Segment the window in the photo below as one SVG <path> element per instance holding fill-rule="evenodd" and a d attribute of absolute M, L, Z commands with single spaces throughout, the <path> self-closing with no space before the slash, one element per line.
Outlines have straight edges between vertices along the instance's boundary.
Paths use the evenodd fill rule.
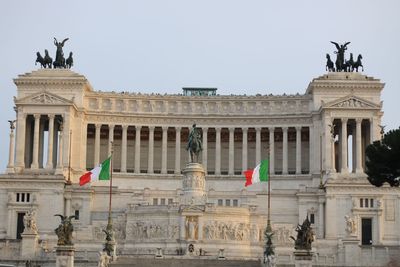
<path fill-rule="evenodd" d="M 233 206 L 236 207 L 238 206 L 238 201 L 239 200 L 235 199 L 233 201 Z"/>
<path fill-rule="evenodd" d="M 370 207 L 373 208 L 374 206 L 374 199 L 370 199 Z"/>
<path fill-rule="evenodd" d="M 312 213 L 310 215 L 310 222 L 311 224 L 315 224 L 315 215 L 316 214 Z"/>
<path fill-rule="evenodd" d="M 171 198 L 168 199 L 168 204 L 173 204 L 173 199 Z"/>
<path fill-rule="evenodd" d="M 16 193 L 16 202 L 22 202 L 26 203 L 30 202 L 30 193 Z"/>
<path fill-rule="evenodd" d="M 230 206 L 231 204 L 231 203 L 230 199 L 226 199 L 225 202 L 225 203 L 226 206 Z"/>
<path fill-rule="evenodd" d="M 360 198 L 360 208 L 374 208 L 374 199 L 372 198 Z"/>
<path fill-rule="evenodd" d="M 161 202 L 160 205 L 165 205 L 166 203 L 166 199 L 165 198 L 161 198 Z"/>
<path fill-rule="evenodd" d="M 75 210 L 74 214 L 75 216 L 75 220 L 79 220 L 79 216 L 80 214 L 79 210 Z"/>
<path fill-rule="evenodd" d="M 368 199 L 365 199 L 365 207 L 368 208 L 369 206 L 369 204 Z"/>
<path fill-rule="evenodd" d="M 153 198 L 153 205 L 158 205 L 158 199 L 157 198 Z"/>
<path fill-rule="evenodd" d="M 360 199 L 360 208 L 363 208 L 363 199 Z"/>
<path fill-rule="evenodd" d="M 223 206 L 223 199 L 218 199 L 218 206 Z"/>

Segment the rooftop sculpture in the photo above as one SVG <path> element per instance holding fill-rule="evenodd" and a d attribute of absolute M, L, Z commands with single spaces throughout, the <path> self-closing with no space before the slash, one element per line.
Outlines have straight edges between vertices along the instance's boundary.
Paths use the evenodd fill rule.
<path fill-rule="evenodd" d="M 73 59 L 72 57 L 73 53 L 71 52 L 69 53 L 69 57 L 65 60 L 63 49 L 65 42 L 69 40 L 69 38 L 65 38 L 62 42 L 59 42 L 55 37 L 54 39 L 54 45 L 57 47 L 56 52 L 56 56 L 54 61 L 54 63 L 52 58 L 50 57 L 47 49 L 45 49 L 45 54 L 44 58 L 39 52 L 36 53 L 37 57 L 35 63 L 35 65 L 40 62 L 41 68 L 71 68 L 73 65 Z"/>
<path fill-rule="evenodd" d="M 353 72 L 355 69 L 356 73 L 361 66 L 362 71 L 364 71 L 363 66 L 361 60 L 363 55 L 359 54 L 356 61 L 354 61 L 353 57 L 353 53 L 350 53 L 350 57 L 348 61 L 345 58 L 345 51 L 347 50 L 347 46 L 351 43 L 347 42 L 341 45 L 335 42 L 331 41 L 331 43 L 335 45 L 337 51 L 333 51 L 336 55 L 336 60 L 334 64 L 329 55 L 330 54 L 326 54 L 327 61 L 326 66 L 326 70 L 330 72 Z"/>

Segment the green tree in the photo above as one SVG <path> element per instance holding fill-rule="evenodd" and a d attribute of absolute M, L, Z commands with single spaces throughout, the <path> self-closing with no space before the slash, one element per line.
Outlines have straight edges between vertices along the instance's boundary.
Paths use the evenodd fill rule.
<path fill-rule="evenodd" d="M 382 140 L 373 142 L 373 143 L 366 147 L 366 163 L 368 179 L 371 184 L 378 187 L 382 186 L 385 182 L 389 183 L 391 187 L 396 186 L 397 188 L 400 184 L 400 129 L 392 130 L 385 134 Z"/>

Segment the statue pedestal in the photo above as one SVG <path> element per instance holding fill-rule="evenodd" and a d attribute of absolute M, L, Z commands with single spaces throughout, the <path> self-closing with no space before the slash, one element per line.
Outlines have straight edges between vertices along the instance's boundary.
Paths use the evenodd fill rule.
<path fill-rule="evenodd" d="M 198 163 L 188 163 L 183 171 L 183 190 L 184 194 L 183 199 L 183 204 L 188 205 L 204 205 L 206 202 L 205 179 L 205 173 L 204 169 L 202 165 Z"/>
<path fill-rule="evenodd" d="M 38 246 L 38 235 L 36 232 L 30 231 L 32 232 L 25 231 L 25 232 L 21 234 L 22 239 L 21 246 L 21 257 L 24 258 L 31 259 L 35 257 Z"/>
<path fill-rule="evenodd" d="M 354 238 L 350 237 L 347 239 L 343 239 L 344 255 L 344 260 L 346 264 L 347 265 L 356 266 L 360 266 L 361 258 L 361 249 L 359 245 L 360 241 L 355 236 Z"/>
<path fill-rule="evenodd" d="M 295 267 L 311 267 L 312 265 L 312 260 L 313 252 L 305 250 L 297 250 L 294 252 L 295 260 Z"/>
<path fill-rule="evenodd" d="M 57 246 L 56 249 L 56 267 L 73 267 L 74 265 L 74 254 L 75 250 L 74 246 Z"/>

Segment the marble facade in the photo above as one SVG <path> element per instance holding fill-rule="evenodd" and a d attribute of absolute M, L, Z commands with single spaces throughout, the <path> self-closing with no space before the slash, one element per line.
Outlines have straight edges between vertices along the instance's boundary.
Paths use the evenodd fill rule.
<path fill-rule="evenodd" d="M 20 215 L 31 210 L 35 211 L 39 245 L 37 255 L 47 255 L 56 242 L 54 230 L 59 223 L 53 214 L 80 215 L 75 222 L 76 255 L 100 251 L 103 242 L 108 208 L 108 182 L 101 181 L 80 187 L 77 183 L 81 175 L 108 158 L 113 143 L 113 219 L 119 253 L 126 255 L 154 255 L 159 247 L 164 257 L 175 255 L 180 251 L 186 251 L 189 244 L 195 244 L 195 254 L 201 248 L 207 255 L 217 257 L 221 248 L 228 259 L 254 259 L 262 257 L 263 233 L 266 225 L 267 207 L 266 184 L 257 184 L 245 189 L 243 171 L 253 167 L 264 158 L 269 158 L 271 183 L 271 223 L 274 230 L 278 264 L 294 264 L 293 243 L 290 238 L 297 224 L 309 215 L 316 233 L 313 261 L 321 265 L 354 266 L 346 250 L 365 255 L 359 259 L 378 265 L 389 260 L 400 244 L 400 191 L 396 188 L 371 186 L 366 179 L 364 150 L 367 145 L 380 138 L 380 122 L 383 115 L 381 97 L 384 85 L 380 80 L 358 73 L 328 73 L 312 80 L 304 94 L 288 95 L 233 95 L 195 96 L 105 92 L 95 91 L 85 77 L 70 70 L 42 69 L 18 76 L 14 81 L 17 87 L 15 101 L 16 113 L 16 129 L 11 129 L 9 157 L 6 172 L 0 176 L 0 239 L 9 240 L 18 239 L 18 226 Z M 200 157 L 203 170 L 197 169 L 196 174 L 186 179 L 189 156 L 185 148 L 190 127 L 195 122 L 203 131 L 203 150 Z M 363 244 L 363 232 L 370 218 L 371 244 Z M 355 225 L 350 232 L 345 218 L 352 218 Z M 0 257 L 6 257 L 3 252 L 5 245 L 0 247 Z"/>

